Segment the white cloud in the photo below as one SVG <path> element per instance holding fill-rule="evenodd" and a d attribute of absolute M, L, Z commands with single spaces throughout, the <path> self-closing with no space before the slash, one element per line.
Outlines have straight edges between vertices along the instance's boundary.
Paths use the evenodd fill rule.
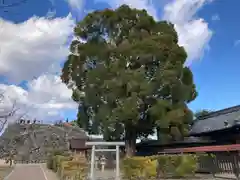
<path fill-rule="evenodd" d="M 54 18 L 54 14 L 52 12 L 45 17 L 33 17 L 21 23 L 16 24 L 14 23 L 0 18 L 0 77 L 5 77 L 10 85 L 4 84 L 0 84 L 0 92 L 4 91 L 4 100 L 0 102 L 1 115 L 4 111 L 7 112 L 12 108 L 12 104 L 16 101 L 16 105 L 19 109 L 17 117 L 20 115 L 24 114 L 31 119 L 36 118 L 39 120 L 48 121 L 54 121 L 60 118 L 64 118 L 65 114 L 70 111 L 77 111 L 77 104 L 71 99 L 72 91 L 67 89 L 66 85 L 62 83 L 58 75 L 61 69 L 60 65 L 66 58 L 69 53 L 69 37 L 72 35 L 75 24 L 71 15 L 61 18 Z M 27 81 L 26 88 L 15 85 L 23 81 Z M 9 119 L 12 121 L 16 120 L 16 116 Z"/>
<path fill-rule="evenodd" d="M 77 10 L 77 11 L 81 11 L 83 9 L 85 2 L 85 0 L 66 0 L 69 4 L 71 8 Z"/>
<path fill-rule="evenodd" d="M 197 60 L 201 58 L 203 55 L 205 50 L 209 47 L 208 44 L 212 36 L 213 32 L 209 29 L 208 24 L 204 19 L 196 17 L 196 13 L 207 3 L 209 3 L 213 1 L 211 0 L 175 0 L 165 6 L 164 9 L 164 14 L 163 19 L 169 20 L 170 21 L 175 24 L 176 31 L 178 32 L 179 36 L 179 44 L 185 47 L 186 50 L 188 54 L 188 60 L 187 64 L 190 64 L 193 60 Z"/>
<path fill-rule="evenodd" d="M 0 104 L 0 109 L 8 109 L 12 107 L 12 103 L 16 101 L 16 105 L 19 110 L 20 114 L 26 113 L 27 117 L 32 118 L 36 118 L 39 120 L 50 121 L 54 121 L 60 118 L 64 117 L 64 112 L 67 110 L 77 110 L 77 104 L 71 100 L 72 91 L 67 88 L 65 84 L 62 83 L 59 76 L 53 75 L 47 74 L 49 75 L 43 75 L 27 83 L 27 90 L 26 90 L 19 86 L 13 85 L 8 85 L 0 84 L 0 92 L 4 92 L 4 100 Z"/>
<path fill-rule="evenodd" d="M 212 16 L 211 19 L 213 21 L 219 21 L 220 19 L 219 15 L 217 14 L 216 14 Z"/>
<path fill-rule="evenodd" d="M 204 19 L 198 18 L 195 17 L 198 10 L 202 8 L 207 2 L 210 3 L 214 0 L 173 0 L 166 4 L 163 10 L 164 14 L 162 19 L 168 20 L 175 24 L 176 31 L 178 32 L 179 38 L 179 44 L 185 47 L 188 54 L 188 64 L 190 64 L 193 60 L 197 60 L 202 57 L 205 49 L 208 48 L 208 44 L 212 36 L 212 31 L 209 29 L 208 24 Z M 109 4 L 113 9 L 123 4 L 128 4 L 131 8 L 146 9 L 148 13 L 158 20 L 157 12 L 158 10 L 152 1 L 146 0 L 94 0 L 97 2 L 105 2 Z"/>
<path fill-rule="evenodd" d="M 16 24 L 12 22 L 0 19 L 0 28 L 1 26 L 0 35 L 0 75 L 7 77 L 8 80 L 12 82 L 20 82 L 23 80 L 30 80 L 34 77 L 37 77 L 41 75 L 45 72 L 53 72 L 51 73 L 59 72 L 59 63 L 65 59 L 69 51 L 67 45 L 66 45 L 68 38 L 72 33 L 74 25 L 74 22 L 70 14 L 67 17 L 50 19 L 42 17 L 41 18 L 33 17 L 22 23 Z"/>

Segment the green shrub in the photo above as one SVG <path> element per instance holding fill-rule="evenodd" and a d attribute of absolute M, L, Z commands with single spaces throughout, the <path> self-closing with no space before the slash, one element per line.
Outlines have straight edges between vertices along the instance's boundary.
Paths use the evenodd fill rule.
<path fill-rule="evenodd" d="M 47 168 L 55 171 L 56 167 L 56 161 L 55 163 L 56 159 L 56 156 L 68 156 L 68 154 L 66 152 L 57 150 L 55 150 L 49 153 L 51 154 L 48 155 L 47 162 Z"/>
<path fill-rule="evenodd" d="M 167 176 L 176 177 L 181 177 L 190 176 L 194 175 L 197 169 L 198 165 L 198 159 L 196 155 L 187 154 L 184 154 L 180 155 L 163 155 L 156 157 L 158 162 L 158 166 L 157 171 L 158 171 L 158 175 L 162 177 L 169 177 Z"/>
<path fill-rule="evenodd" d="M 54 171 L 58 173 L 60 173 L 61 169 L 61 166 L 62 162 L 69 161 L 73 160 L 72 159 L 72 157 L 70 156 L 64 156 L 58 155 L 56 156 L 55 157 L 55 170 Z"/>
<path fill-rule="evenodd" d="M 82 157 L 74 157 L 73 159 L 69 160 L 65 160 L 61 161 L 60 167 L 59 170 L 59 175 L 61 179 L 70 178 L 68 179 L 77 180 L 81 180 L 86 179 L 88 172 L 88 164 L 86 158 Z"/>
<path fill-rule="evenodd" d="M 51 169 L 55 172 L 57 173 L 61 180 L 68 178 L 69 178 L 72 180 L 81 180 L 86 179 L 88 172 L 88 164 L 86 158 L 82 156 L 76 156 L 78 155 L 73 156 L 68 154 L 59 155 L 57 152 L 57 155 L 53 153 L 49 156 L 47 164 L 49 169 Z"/>
<path fill-rule="evenodd" d="M 56 155 L 52 157 L 52 169 L 54 172 L 58 172 L 59 169 L 61 165 L 61 162 L 65 161 L 69 161 L 72 160 L 72 157 L 70 156 Z"/>
<path fill-rule="evenodd" d="M 183 177 L 190 176 L 194 175 L 197 169 L 198 163 L 198 159 L 196 155 L 186 154 L 183 155 L 161 155 L 157 156 L 141 157 L 133 157 L 124 159 L 121 166 L 123 175 L 126 179 L 132 180 L 139 179 L 147 179 L 156 178 L 157 176 L 165 178 L 166 177 Z"/>
<path fill-rule="evenodd" d="M 148 157 L 133 157 L 131 158 L 127 158 L 123 160 L 122 165 L 122 169 L 124 178 L 131 180 L 139 179 L 145 180 L 156 177 L 157 173 L 156 172 L 157 165 L 157 161 Z"/>
<path fill-rule="evenodd" d="M 53 160 L 54 156 L 53 155 L 49 155 L 47 159 L 47 168 L 53 170 Z"/>
<path fill-rule="evenodd" d="M 59 155 L 57 155 L 53 157 L 53 169 L 51 169 L 55 172 L 57 172 L 58 167 L 57 166 L 57 160 Z"/>

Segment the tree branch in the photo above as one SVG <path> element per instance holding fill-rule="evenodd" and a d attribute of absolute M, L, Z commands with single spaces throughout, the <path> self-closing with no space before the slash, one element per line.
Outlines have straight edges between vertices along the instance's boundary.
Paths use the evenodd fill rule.
<path fill-rule="evenodd" d="M 16 114 L 17 116 L 15 120 L 16 121 L 17 121 L 24 117 L 27 113 L 28 112 L 22 113 L 18 115 L 17 114 L 21 108 L 17 107 L 17 103 L 15 99 L 12 103 L 12 108 L 11 106 L 10 110 L 5 110 L 9 112 L 3 112 L 3 114 L 0 114 L 0 134 L 4 129 L 9 120 L 9 118 L 14 117 Z M 4 93 L 0 93 L 0 103 L 4 103 Z"/>

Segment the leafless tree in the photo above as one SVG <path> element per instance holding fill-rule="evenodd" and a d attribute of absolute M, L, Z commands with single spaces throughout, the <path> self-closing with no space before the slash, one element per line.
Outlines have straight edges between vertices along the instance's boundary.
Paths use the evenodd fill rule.
<path fill-rule="evenodd" d="M 0 114 L 0 133 L 2 132 L 9 121 L 11 119 L 12 119 L 16 122 L 18 121 L 26 115 L 26 112 L 22 113 L 18 113 L 20 109 L 20 107 L 17 107 L 17 102 L 15 99 L 12 103 L 12 104 L 11 108 L 1 109 Z M 4 97 L 5 99 L 4 93 L 0 93 L 0 103 L 4 104 Z"/>

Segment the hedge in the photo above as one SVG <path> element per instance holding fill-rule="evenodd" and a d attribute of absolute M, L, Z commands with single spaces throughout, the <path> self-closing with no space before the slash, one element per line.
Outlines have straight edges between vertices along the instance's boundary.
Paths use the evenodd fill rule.
<path fill-rule="evenodd" d="M 180 178 L 180 177 L 193 176 L 195 173 L 197 169 L 198 165 L 198 155 L 184 154 L 182 155 L 161 155 L 157 156 L 141 157 L 133 157 L 124 159 L 121 166 L 122 166 L 122 171 L 124 178 L 129 180 L 142 179 L 140 180 L 154 179 L 157 177 L 165 178 L 169 177 Z"/>
<path fill-rule="evenodd" d="M 49 164 L 53 165 L 52 166 L 48 166 L 48 168 L 54 170 L 52 171 L 56 172 L 60 179 L 63 180 L 69 179 L 74 180 L 82 180 L 86 179 L 88 172 L 88 164 L 86 158 L 82 156 L 73 156 L 65 155 L 67 156 L 61 155 L 54 155 L 53 157 L 49 157 Z"/>
<path fill-rule="evenodd" d="M 157 173 L 156 168 L 157 170 L 157 160 L 149 158 L 150 157 L 134 157 L 130 158 L 127 158 L 123 160 L 122 165 L 122 172 L 125 180 L 126 179 L 131 180 L 140 179 L 142 180 L 154 178 L 156 177 Z"/>
<path fill-rule="evenodd" d="M 157 167 L 158 174 L 159 176 L 166 177 L 170 176 L 174 177 L 178 177 L 193 176 L 195 173 L 197 169 L 198 165 L 198 156 L 189 154 L 185 154 L 187 155 L 169 155 L 161 156 L 157 157 L 158 161 L 158 169 Z"/>
<path fill-rule="evenodd" d="M 137 157 L 125 158 L 121 163 L 121 168 L 122 174 L 124 179 L 129 180 L 146 180 L 160 178 L 177 178 L 192 177 L 196 172 L 198 168 L 198 161 L 207 154 L 182 154 L 180 155 L 162 155 L 142 157 Z M 58 174 L 60 180 L 64 180 L 68 179 L 75 180 L 81 180 L 86 179 L 89 169 L 87 161 L 85 157 L 81 156 L 75 156 L 63 154 L 64 155 L 54 155 L 49 157 L 48 167 Z"/>
<path fill-rule="evenodd" d="M 59 155 L 64 156 L 68 156 L 69 154 L 63 151 L 55 150 L 56 151 L 52 151 L 48 156 L 47 163 L 48 170 L 49 169 L 53 170 L 54 166 L 54 160 L 55 156 Z"/>

